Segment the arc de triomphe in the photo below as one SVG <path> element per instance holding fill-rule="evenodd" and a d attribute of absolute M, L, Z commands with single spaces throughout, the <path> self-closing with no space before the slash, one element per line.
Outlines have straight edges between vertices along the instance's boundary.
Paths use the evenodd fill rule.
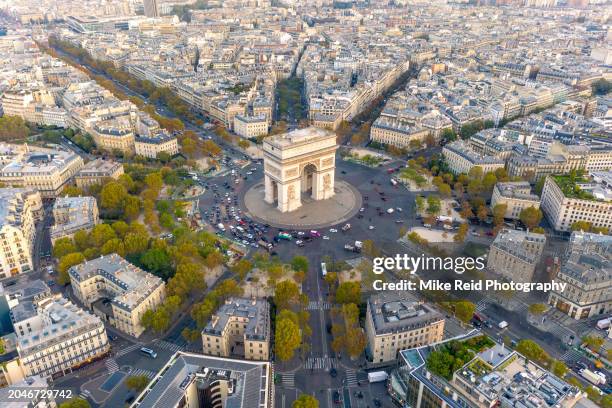
<path fill-rule="evenodd" d="M 302 205 L 301 198 L 302 193 L 309 193 L 314 200 L 322 200 L 330 198 L 334 195 L 335 171 L 335 154 L 337 147 L 335 133 L 319 128 L 310 127 L 275 136 L 264 139 L 263 148 L 264 155 L 265 201 L 270 204 L 277 204 L 277 208 L 282 212 L 294 211 Z"/>

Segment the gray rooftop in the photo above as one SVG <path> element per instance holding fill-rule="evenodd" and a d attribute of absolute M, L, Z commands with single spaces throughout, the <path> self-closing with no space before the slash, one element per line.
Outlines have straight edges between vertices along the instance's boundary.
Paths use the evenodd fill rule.
<path fill-rule="evenodd" d="M 212 376 L 221 376 L 232 379 L 233 384 L 232 391 L 225 400 L 223 406 L 227 408 L 241 408 L 245 407 L 266 408 L 270 405 L 270 389 L 273 387 L 269 362 L 263 362 L 245 361 L 207 356 L 193 353 L 177 352 L 159 372 L 149 385 L 133 404 L 131 408 L 169 408 L 176 407 L 184 396 L 189 385 L 196 381 L 202 386 L 210 382 Z"/>
<path fill-rule="evenodd" d="M 269 335 L 270 320 L 269 303 L 264 299 L 252 299 L 231 297 L 216 312 L 203 330 L 204 334 L 216 336 L 221 336 L 231 318 L 237 317 L 249 319 L 243 334 L 247 339 L 254 340 L 263 340 L 268 339 Z"/>
<path fill-rule="evenodd" d="M 409 331 L 428 326 L 444 319 L 443 315 L 428 305 L 418 302 L 411 296 L 407 294 L 399 294 L 391 292 L 385 292 L 371 296 L 368 301 L 368 313 L 371 315 L 375 330 L 377 335 Z"/>

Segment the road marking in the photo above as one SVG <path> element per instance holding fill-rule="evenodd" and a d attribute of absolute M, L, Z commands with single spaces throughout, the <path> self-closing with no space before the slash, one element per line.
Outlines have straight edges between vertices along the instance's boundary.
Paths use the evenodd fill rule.
<path fill-rule="evenodd" d="M 111 374 L 115 372 L 119 371 L 119 367 L 115 359 L 110 357 L 105 360 L 105 365 L 107 369 L 107 371 Z"/>
<path fill-rule="evenodd" d="M 281 373 L 280 375 L 282 384 L 286 386 L 291 388 L 295 387 L 295 375 L 294 371 L 289 373 Z"/>
<path fill-rule="evenodd" d="M 116 353 L 114 357 L 117 358 L 125 355 L 135 350 L 140 348 L 142 346 L 139 344 L 133 344 L 129 346 L 124 348 L 123 348 Z"/>
<path fill-rule="evenodd" d="M 346 383 L 348 387 L 355 386 L 357 386 L 358 383 L 356 375 L 356 371 L 353 369 L 348 369 L 347 367 L 346 372 Z"/>

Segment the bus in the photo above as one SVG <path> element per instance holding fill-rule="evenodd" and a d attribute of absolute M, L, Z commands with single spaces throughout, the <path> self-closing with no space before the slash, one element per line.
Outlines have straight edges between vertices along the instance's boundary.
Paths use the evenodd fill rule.
<path fill-rule="evenodd" d="M 321 265 L 321 271 L 322 277 L 325 277 L 327 273 L 327 270 L 325 262 L 322 262 Z"/>
<path fill-rule="evenodd" d="M 152 358 L 156 358 L 157 357 L 157 353 L 150 349 L 145 347 L 142 347 L 140 350 L 141 353 L 145 354 L 150 357 Z"/>

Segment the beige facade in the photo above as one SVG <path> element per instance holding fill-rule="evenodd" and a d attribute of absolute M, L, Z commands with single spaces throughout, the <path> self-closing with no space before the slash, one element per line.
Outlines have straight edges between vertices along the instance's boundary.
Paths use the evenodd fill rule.
<path fill-rule="evenodd" d="M 0 144 L 0 183 L 14 187 L 30 187 L 38 190 L 42 198 L 53 198 L 57 196 L 83 166 L 83 158 L 71 151 L 49 149 L 20 145 Z"/>
<path fill-rule="evenodd" d="M 276 204 L 281 213 L 295 210 L 301 206 L 301 193 L 309 193 L 314 200 L 322 200 L 331 198 L 334 194 L 336 134 L 323 129 L 311 127 L 264 139 L 263 147 L 264 153 L 265 194 L 265 201 L 270 204 Z"/>
<path fill-rule="evenodd" d="M 370 140 L 387 145 L 395 146 L 399 148 L 410 148 L 410 142 L 415 140 L 424 143 L 426 137 L 430 134 L 430 130 L 425 128 L 409 125 L 398 120 L 387 118 L 378 118 L 373 124 L 370 130 Z"/>
<path fill-rule="evenodd" d="M 203 354 L 226 357 L 237 355 L 247 360 L 270 360 L 270 326 L 269 305 L 265 299 L 229 298 L 213 316 L 202 332 Z"/>
<path fill-rule="evenodd" d="M 565 195 L 555 180 L 555 176 L 548 176 L 545 181 L 541 197 L 541 208 L 554 229 L 558 231 L 569 231 L 574 223 L 578 221 L 590 222 L 594 227 L 603 227 L 612 230 L 612 202 L 605 195 L 600 199 L 582 199 L 564 196 Z M 601 187 L 605 193 L 606 186 Z"/>
<path fill-rule="evenodd" d="M 109 160 L 95 159 L 84 165 L 74 177 L 77 187 L 84 189 L 96 184 L 103 184 L 105 180 L 112 179 L 116 180 L 124 173 L 124 169 L 121 163 Z"/>
<path fill-rule="evenodd" d="M 135 140 L 135 152 L 137 155 L 152 159 L 156 159 L 160 153 L 164 152 L 172 156 L 179 153 L 178 143 L 176 137 L 163 137 L 154 137 L 150 138 L 138 137 Z"/>
<path fill-rule="evenodd" d="M 50 229 L 50 238 L 52 243 L 61 238 L 71 238 L 77 231 L 84 230 L 90 230 L 99 223 L 99 214 L 96 199 L 93 197 L 58 197 L 54 203 L 53 210 L 54 225 Z"/>
<path fill-rule="evenodd" d="M 506 205 L 506 210 L 504 218 L 509 219 L 519 219 L 520 213 L 525 209 L 531 207 L 538 209 L 540 205 L 540 200 L 538 196 L 531 193 L 531 185 L 527 182 L 498 182 L 495 186 L 492 195 L 490 206 L 492 210 L 497 204 Z"/>
<path fill-rule="evenodd" d="M 135 136 L 130 123 L 126 121 L 122 124 L 119 120 L 109 120 L 102 122 L 96 123 L 90 131 L 94 141 L 97 147 L 109 151 L 117 150 L 129 155 L 134 152 Z"/>
<path fill-rule="evenodd" d="M 268 119 L 264 116 L 250 116 L 236 115 L 234 118 L 234 132 L 238 135 L 244 138 L 251 138 L 263 135 L 267 135 L 268 133 L 269 124 Z"/>
<path fill-rule="evenodd" d="M 365 326 L 368 342 L 367 355 L 372 362 L 377 363 L 396 360 L 398 356 L 398 352 L 403 349 L 428 345 L 442 340 L 443 336 L 445 323 L 444 316 L 428 305 L 416 302 L 411 299 L 399 296 L 393 293 L 382 293 L 370 297 L 367 304 L 366 321 Z"/>
<path fill-rule="evenodd" d="M 574 319 L 585 319 L 600 315 L 604 317 L 612 313 L 612 251 L 612 237 L 598 234 L 579 232 L 574 232 L 571 237 L 568 252 L 555 278 L 558 282 L 567 284 L 565 291 L 552 291 L 549 295 L 549 304 Z"/>
<path fill-rule="evenodd" d="M 492 270 L 512 281 L 521 282 L 531 282 L 537 265 L 539 263 L 546 241 L 545 235 L 507 229 L 499 232 L 490 248 L 487 260 L 487 267 Z"/>
<path fill-rule="evenodd" d="M 97 317 L 79 308 L 58 294 L 51 297 L 43 298 L 35 303 L 37 314 L 28 320 L 28 324 L 34 329 L 30 332 L 18 337 L 17 350 L 26 376 L 39 375 L 47 377 L 60 373 L 64 374 L 69 372 L 73 369 L 101 357 L 110 351 L 110 346 L 103 322 Z"/>
<path fill-rule="evenodd" d="M 4 209 L 0 215 L 0 279 L 31 271 L 33 267 L 32 254 L 36 230 L 35 223 L 41 219 L 43 210 L 42 202 L 40 194 L 34 190 L 27 189 L 1 188 L 0 193 L 0 208 Z"/>
<path fill-rule="evenodd" d="M 148 309 L 154 309 L 160 305 L 165 298 L 165 283 L 160 278 L 146 272 L 128 262 L 116 254 L 111 254 L 71 267 L 69 271 L 73 292 L 78 299 L 115 327 L 125 333 L 138 338 L 145 330 L 141 323 L 141 317 Z M 97 301 L 104 298 L 112 298 L 108 307 L 102 302 Z"/>
<path fill-rule="evenodd" d="M 442 153 L 445 161 L 452 173 L 457 174 L 465 173 L 466 174 L 474 167 L 480 167 L 483 171 L 483 173 L 492 172 L 500 168 L 504 168 L 505 164 L 504 160 L 493 156 L 484 156 L 479 154 L 472 150 L 466 142 L 461 141 L 457 141 L 448 144 L 443 147 Z"/>

